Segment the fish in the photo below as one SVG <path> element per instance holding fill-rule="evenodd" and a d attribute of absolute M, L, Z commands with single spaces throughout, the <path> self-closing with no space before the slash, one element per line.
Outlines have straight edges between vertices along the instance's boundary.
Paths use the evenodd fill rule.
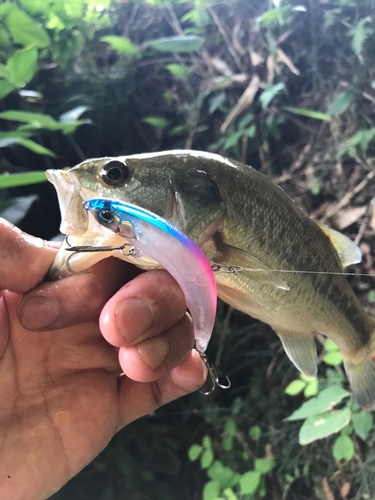
<path fill-rule="evenodd" d="M 97 223 L 119 235 L 129 243 L 131 250 L 130 254 L 136 259 L 146 255 L 151 257 L 172 275 L 180 286 L 185 296 L 187 305 L 194 324 L 195 344 L 196 350 L 202 354 L 206 351 L 213 329 L 216 313 L 217 296 L 215 279 L 211 266 L 199 246 L 179 229 L 168 221 L 157 215 L 131 204 L 108 199 L 99 198 L 87 200 L 83 204 L 83 208 L 90 212 Z M 69 250 L 85 251 L 86 247 L 75 249 L 74 247 Z M 88 247 L 86 251 L 97 250 L 98 247 Z"/>
<path fill-rule="evenodd" d="M 345 267 L 361 261 L 361 251 L 349 238 L 309 217 L 287 194 L 268 177 L 247 165 L 212 153 L 189 150 L 174 150 L 162 152 L 86 160 L 67 171 L 49 170 L 46 175 L 56 188 L 62 214 L 61 230 L 76 244 L 120 244 L 121 238 L 89 218 L 87 211 L 82 208 L 82 202 L 91 198 L 108 198 L 133 204 L 158 215 L 169 221 L 192 239 L 202 250 L 211 265 L 216 265 L 215 277 L 218 297 L 231 306 L 271 326 L 279 337 L 287 355 L 299 371 L 313 378 L 317 373 L 317 354 L 315 335 L 321 334 L 331 339 L 338 346 L 355 400 L 362 408 L 369 409 L 375 404 L 375 321 L 364 310 L 343 274 Z M 69 252 L 63 244 L 46 278 L 56 279 L 70 274 L 66 266 Z M 74 262 L 78 270 L 83 270 L 108 255 L 104 252 L 99 255 L 76 254 Z M 117 255 L 144 269 L 153 269 L 161 266 L 148 256 L 137 259 Z M 242 272 L 219 272 L 237 269 L 236 265 Z"/>

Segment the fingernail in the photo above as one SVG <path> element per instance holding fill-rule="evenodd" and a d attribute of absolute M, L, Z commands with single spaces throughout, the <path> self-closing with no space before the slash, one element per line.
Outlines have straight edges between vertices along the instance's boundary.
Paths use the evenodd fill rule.
<path fill-rule="evenodd" d="M 53 324 L 58 319 L 59 313 L 58 304 L 55 300 L 45 297 L 36 297 L 25 300 L 25 302 L 21 304 L 21 309 L 19 315 L 20 321 L 23 327 L 29 330 L 36 330 L 45 329 Z"/>
<path fill-rule="evenodd" d="M 163 336 L 159 336 L 142 342 L 138 345 L 138 351 L 144 362 L 153 370 L 157 370 L 165 360 L 169 352 L 170 348 L 169 344 Z"/>
<path fill-rule="evenodd" d="M 141 298 L 128 298 L 118 303 L 116 309 L 116 316 L 117 326 L 120 333 L 128 342 L 133 343 L 136 339 L 150 328 L 153 318 L 153 312 L 151 307 L 147 301 Z"/>

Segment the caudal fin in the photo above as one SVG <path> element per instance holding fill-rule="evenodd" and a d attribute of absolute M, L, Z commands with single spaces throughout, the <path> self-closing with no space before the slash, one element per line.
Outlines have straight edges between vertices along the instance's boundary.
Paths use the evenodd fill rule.
<path fill-rule="evenodd" d="M 375 404 L 375 358 L 374 353 L 368 352 L 360 363 L 354 364 L 344 360 L 345 369 L 350 383 L 354 398 L 363 409 L 368 410 L 372 408 Z"/>

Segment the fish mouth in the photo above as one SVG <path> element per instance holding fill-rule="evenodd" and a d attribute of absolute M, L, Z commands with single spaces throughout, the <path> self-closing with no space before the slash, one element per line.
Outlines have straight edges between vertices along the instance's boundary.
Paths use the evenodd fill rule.
<path fill-rule="evenodd" d="M 131 256 L 124 256 L 120 251 L 87 253 L 83 252 L 72 253 L 69 249 L 70 246 L 119 246 L 125 242 L 124 238 L 114 233 L 108 229 L 96 223 L 94 219 L 83 206 L 83 202 L 96 194 L 83 188 L 78 179 L 74 174 L 68 171 L 50 169 L 46 171 L 47 178 L 56 189 L 61 213 L 62 221 L 60 227 L 60 231 L 68 236 L 62 244 L 49 271 L 45 277 L 46 281 L 52 281 L 82 272 L 99 261 L 110 256 L 114 256 L 144 268 L 156 268 L 160 266 L 147 256 L 135 259 Z"/>
<path fill-rule="evenodd" d="M 78 179 L 73 175 L 67 171 L 50 169 L 46 171 L 47 179 L 52 183 L 56 190 L 60 208 L 62 220 L 60 227 L 60 231 L 64 234 L 73 235 L 81 234 L 87 231 L 89 224 L 88 213 L 82 206 L 83 198 L 82 200 L 80 186 Z"/>

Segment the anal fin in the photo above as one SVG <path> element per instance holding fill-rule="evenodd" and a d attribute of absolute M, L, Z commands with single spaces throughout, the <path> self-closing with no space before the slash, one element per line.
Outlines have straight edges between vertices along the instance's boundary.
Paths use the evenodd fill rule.
<path fill-rule="evenodd" d="M 307 336 L 293 333 L 276 331 L 276 332 L 280 338 L 286 353 L 289 358 L 297 368 L 301 372 L 308 376 L 313 377 L 317 376 L 317 353 L 315 341 L 313 336 Z"/>

